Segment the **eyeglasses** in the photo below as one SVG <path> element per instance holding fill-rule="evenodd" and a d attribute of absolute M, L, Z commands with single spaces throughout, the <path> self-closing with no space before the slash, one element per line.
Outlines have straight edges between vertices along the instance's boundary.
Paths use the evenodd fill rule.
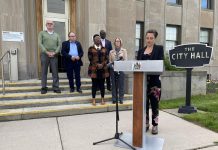
<path fill-rule="evenodd" d="M 75 36 L 68 36 L 71 37 L 77 37 Z"/>

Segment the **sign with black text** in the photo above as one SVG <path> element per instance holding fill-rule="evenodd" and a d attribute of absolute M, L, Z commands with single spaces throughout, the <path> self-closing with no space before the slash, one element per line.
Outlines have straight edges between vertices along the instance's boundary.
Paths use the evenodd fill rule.
<path fill-rule="evenodd" d="M 175 49 L 169 50 L 169 54 L 171 65 L 172 65 L 179 68 L 190 68 L 203 66 L 209 64 L 212 54 L 212 47 L 202 44 L 198 43 L 200 44 L 191 44 L 179 45 L 174 48 Z"/>

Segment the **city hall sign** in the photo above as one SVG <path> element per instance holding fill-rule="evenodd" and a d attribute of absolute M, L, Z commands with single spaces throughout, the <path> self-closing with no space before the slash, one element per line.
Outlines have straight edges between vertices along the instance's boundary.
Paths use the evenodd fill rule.
<path fill-rule="evenodd" d="M 179 68 L 189 68 L 198 67 L 206 65 L 210 63 L 210 59 L 212 54 L 212 47 L 207 46 L 204 44 L 187 44 L 183 45 L 179 45 L 177 46 L 173 49 L 169 51 L 170 60 L 171 64 L 172 65 Z"/>

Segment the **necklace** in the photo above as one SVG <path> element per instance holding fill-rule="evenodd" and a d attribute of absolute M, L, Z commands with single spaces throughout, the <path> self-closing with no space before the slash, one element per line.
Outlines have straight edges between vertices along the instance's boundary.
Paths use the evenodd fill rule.
<path fill-rule="evenodd" d="M 147 47 L 144 52 L 144 54 L 151 54 L 153 50 L 153 47 Z"/>

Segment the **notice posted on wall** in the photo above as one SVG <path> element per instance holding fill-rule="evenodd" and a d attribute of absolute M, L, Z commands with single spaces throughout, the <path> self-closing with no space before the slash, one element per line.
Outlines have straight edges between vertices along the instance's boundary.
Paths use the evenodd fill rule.
<path fill-rule="evenodd" d="M 18 32 L 6 31 L 2 31 L 2 41 L 6 41 L 19 42 L 24 42 L 24 33 L 22 32 Z"/>

